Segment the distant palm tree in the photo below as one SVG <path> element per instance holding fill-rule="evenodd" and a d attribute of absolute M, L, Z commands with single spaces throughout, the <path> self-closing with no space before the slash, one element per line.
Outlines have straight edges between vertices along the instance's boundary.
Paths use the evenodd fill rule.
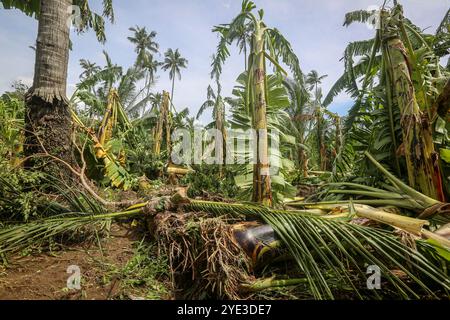
<path fill-rule="evenodd" d="M 81 81 L 78 85 L 75 97 L 84 103 L 85 105 L 90 107 L 89 111 L 91 115 L 95 114 L 99 116 L 103 115 L 111 91 L 115 90 L 122 105 L 129 116 L 136 117 L 141 113 L 145 112 L 147 105 L 152 103 L 151 101 L 153 94 L 145 91 L 147 87 L 139 88 L 138 85 L 145 77 L 145 70 L 136 66 L 132 66 L 126 70 L 114 63 L 108 54 L 105 50 L 104 53 L 106 64 L 102 69 L 86 60 L 79 60 L 84 71 L 80 76 Z"/>
<path fill-rule="evenodd" d="M 136 65 L 140 67 L 145 67 L 153 58 L 153 53 L 157 53 L 159 49 L 159 45 L 154 39 L 157 34 L 155 31 L 148 32 L 145 27 L 142 28 L 138 26 L 128 29 L 134 33 L 134 35 L 126 38 L 136 46 L 135 51 L 138 56 L 136 61 Z"/>
<path fill-rule="evenodd" d="M 83 70 L 83 71 L 80 75 L 80 80 L 83 81 L 91 78 L 92 77 L 100 71 L 101 71 L 101 67 L 99 66 L 94 62 L 90 62 L 89 60 L 85 59 L 80 59 L 80 65 Z M 94 85 L 89 87 L 90 92 L 95 93 Z"/>
<path fill-rule="evenodd" d="M 306 84 L 310 86 L 308 90 L 314 90 L 315 93 L 316 103 L 320 100 L 319 93 L 319 85 L 322 84 L 322 80 L 328 77 L 328 75 L 324 75 L 320 76 L 316 70 L 313 70 L 307 75 L 306 80 Z"/>
<path fill-rule="evenodd" d="M 83 71 L 80 75 L 80 79 L 83 80 L 87 79 L 91 77 L 95 74 L 101 70 L 101 67 L 99 66 L 94 62 L 90 62 L 89 60 L 85 59 L 80 59 L 80 65 L 83 70 Z"/>
<path fill-rule="evenodd" d="M 187 68 L 188 60 L 181 56 L 177 48 L 174 52 L 172 49 L 168 49 L 165 54 L 165 59 L 162 67 L 164 71 L 170 70 L 169 73 L 169 77 L 172 81 L 171 99 L 173 108 L 173 100 L 175 80 L 175 76 L 178 75 L 179 80 L 181 80 L 181 72 L 180 68 Z"/>
<path fill-rule="evenodd" d="M 156 60 L 152 57 L 151 57 L 149 61 L 144 65 L 143 64 L 143 68 L 146 72 L 148 76 L 148 86 L 146 87 L 150 88 L 151 84 L 153 84 L 155 80 L 155 76 L 159 67 L 163 65 L 163 63 Z"/>
<path fill-rule="evenodd" d="M 215 124 L 216 129 L 221 131 L 225 139 L 225 102 L 221 95 L 221 91 L 222 89 L 220 83 L 216 78 L 217 94 L 211 86 L 208 86 L 207 91 L 207 99 L 200 108 L 197 114 L 196 119 L 198 120 L 205 111 L 209 108 L 213 108 L 213 113 L 212 113 Z"/>
<path fill-rule="evenodd" d="M 226 33 L 226 37 L 230 43 L 235 42 L 240 54 L 243 53 L 244 55 L 244 63 L 245 69 L 247 72 L 248 62 L 248 56 L 247 49 L 251 46 L 253 22 L 247 22 L 249 23 L 242 24 L 231 30 L 229 28 L 227 25 L 221 25 L 214 27 L 213 32 L 217 32 L 223 35 Z M 213 56 L 213 60 L 217 59 Z"/>
<path fill-rule="evenodd" d="M 246 72 L 247 71 L 248 63 L 248 58 L 247 49 L 251 44 L 251 25 L 247 24 L 243 26 L 240 26 L 237 30 L 237 41 L 236 43 L 239 49 L 239 52 L 244 54 L 245 68 Z"/>
<path fill-rule="evenodd" d="M 159 108 L 162 102 L 162 94 L 158 92 L 159 93 L 152 94 L 150 101 L 151 108 L 149 112 L 151 114 L 155 114 L 158 112 L 158 108 Z"/>
<path fill-rule="evenodd" d="M 134 33 L 134 35 L 127 38 L 128 40 L 136 46 L 135 51 L 137 54 L 137 56 L 135 64 L 136 68 L 141 69 L 145 71 L 145 95 L 149 96 L 151 87 L 155 80 L 155 75 L 159 66 L 163 65 L 155 59 L 153 55 L 154 53 L 158 53 L 159 49 L 159 45 L 154 39 L 157 34 L 155 31 L 148 32 L 145 27 L 142 28 L 138 26 L 132 28 L 128 29 Z"/>

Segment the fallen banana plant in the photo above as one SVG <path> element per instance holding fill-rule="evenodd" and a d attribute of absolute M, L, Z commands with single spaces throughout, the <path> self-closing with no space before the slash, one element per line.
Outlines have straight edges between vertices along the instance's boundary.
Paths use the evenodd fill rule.
<path fill-rule="evenodd" d="M 392 226 L 401 229 L 414 235 L 419 236 L 426 239 L 431 239 L 437 242 L 442 246 L 446 248 L 450 251 L 450 241 L 444 237 L 424 229 L 424 226 L 430 225 L 430 222 L 426 220 L 418 219 L 391 213 L 378 209 L 363 205 L 354 205 L 355 212 L 358 216 L 380 222 L 384 224 Z"/>
<path fill-rule="evenodd" d="M 170 163 L 167 168 L 167 173 L 170 175 L 177 175 L 184 176 L 193 171 L 192 169 L 185 168 L 178 166 L 174 165 L 171 163 Z"/>
<path fill-rule="evenodd" d="M 361 205 L 380 206 L 393 206 L 417 212 L 420 219 L 431 217 L 438 214 L 445 215 L 450 214 L 450 204 L 441 202 L 431 198 L 421 193 L 407 185 L 387 170 L 367 152 L 365 154 L 370 161 L 381 171 L 390 183 L 390 185 L 385 185 L 386 190 L 353 183 L 331 183 L 326 185 L 326 187 L 336 187 L 336 189 L 331 189 L 327 192 L 331 194 L 343 194 L 351 196 L 364 196 L 364 199 L 352 199 L 352 203 Z M 330 210 L 335 208 L 349 205 L 351 201 L 331 201 L 316 203 L 307 203 L 303 201 L 294 201 L 286 204 L 287 206 L 295 208 L 315 209 Z M 353 189 L 337 189 L 340 187 L 350 187 Z"/>
<path fill-rule="evenodd" d="M 398 228 L 425 239 L 430 239 L 435 243 L 444 248 L 450 251 L 450 243 L 449 239 L 439 234 L 429 231 L 423 227 L 431 224 L 424 218 L 429 218 L 439 214 L 447 216 L 450 212 L 450 204 L 441 202 L 433 199 L 415 190 L 404 183 L 388 171 L 367 152 L 366 153 L 367 157 L 384 175 L 391 185 L 384 185 L 389 190 L 385 190 L 355 183 L 332 183 L 325 185 L 328 187 L 349 187 L 353 189 L 329 189 L 327 193 L 334 194 L 343 194 L 353 196 L 364 196 L 364 199 L 352 199 L 348 201 L 323 202 L 319 203 L 306 203 L 303 201 L 296 201 L 287 203 L 288 206 L 296 208 L 330 210 L 346 210 L 350 205 L 354 210 L 356 215 Z M 381 209 L 372 208 L 375 206 L 392 206 L 411 210 L 419 213 L 417 220 L 413 218 L 387 212 Z"/>
<path fill-rule="evenodd" d="M 180 192 L 171 197 L 156 198 L 144 203 L 137 204 L 122 212 L 106 214 L 70 214 L 36 221 L 26 224 L 7 227 L 0 229 L 1 254 L 14 252 L 56 236 L 72 233 L 88 227 L 100 228 L 102 223 L 117 219 L 143 215 L 153 217 L 159 212 L 175 212 L 180 210 L 205 214 L 227 221 L 227 215 L 233 219 L 256 220 L 267 224 L 273 229 L 277 239 L 253 246 L 252 254 L 257 261 L 262 252 L 283 246 L 295 262 L 299 276 L 293 278 L 264 280 L 251 283 L 242 283 L 242 291 L 256 291 L 271 287 L 301 285 L 306 287 L 312 296 L 317 299 L 334 299 L 340 290 L 352 290 L 360 300 L 369 297 L 382 299 L 384 292 L 395 292 L 396 296 L 404 298 L 420 298 L 424 294 L 430 297 L 439 298 L 450 291 L 450 279 L 442 267 L 445 263 L 432 245 L 419 239 L 415 241 L 415 248 L 410 247 L 395 234 L 386 230 L 349 223 L 353 211 L 372 219 L 403 228 L 411 232 L 422 233 L 427 221 L 379 212 L 370 208 L 357 206 L 353 209 L 349 206 L 348 219 L 329 219 L 327 215 L 317 215 L 317 210 L 277 210 L 254 204 L 238 203 L 221 203 L 188 199 Z M 366 277 L 367 266 L 377 266 L 380 270 L 384 285 L 388 291 L 367 290 Z M 220 284 L 226 286 L 226 281 Z"/>
<path fill-rule="evenodd" d="M 242 290 L 250 292 L 257 292 L 275 288 L 280 287 L 296 286 L 302 284 L 306 283 L 308 282 L 306 278 L 292 279 L 288 279 L 278 280 L 273 278 L 269 278 L 267 279 L 257 280 L 250 284 L 244 284 L 241 286 Z"/>
<path fill-rule="evenodd" d="M 123 150 L 117 155 L 114 155 L 111 151 L 110 145 L 114 129 L 118 124 L 119 120 L 126 128 L 130 128 L 131 124 L 121 105 L 117 90 L 111 89 L 108 95 L 108 101 L 104 117 L 97 134 L 90 128 L 87 128 L 85 125 L 72 109 L 71 113 L 73 122 L 90 137 L 94 146 L 95 157 L 103 162 L 105 167 L 105 175 L 111 180 L 111 184 L 115 187 L 127 190 L 131 187 L 131 178 L 128 172 L 125 168 L 125 158 Z"/>

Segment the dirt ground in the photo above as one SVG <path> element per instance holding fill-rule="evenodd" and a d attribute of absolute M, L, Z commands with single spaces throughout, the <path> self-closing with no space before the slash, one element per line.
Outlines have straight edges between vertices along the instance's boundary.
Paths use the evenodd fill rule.
<path fill-rule="evenodd" d="M 60 299 L 67 300 L 98 300 L 113 299 L 119 296 L 131 299 L 138 299 L 130 293 L 121 292 L 120 279 L 116 279 L 108 272 L 123 268 L 133 255 L 134 249 L 133 245 L 138 241 L 132 229 L 128 226 L 113 224 L 111 228 L 111 235 L 106 239 L 102 240 L 101 250 L 97 243 L 86 244 L 69 247 L 55 253 L 12 258 L 7 267 L 0 267 L 0 300 L 56 300 Z M 71 274 L 67 272 L 68 267 L 73 265 L 78 266 L 81 272 L 81 290 L 67 290 L 67 281 Z"/>

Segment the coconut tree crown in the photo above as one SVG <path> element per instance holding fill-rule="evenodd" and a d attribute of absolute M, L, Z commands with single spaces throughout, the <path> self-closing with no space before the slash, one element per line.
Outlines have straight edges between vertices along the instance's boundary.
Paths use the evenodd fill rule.
<path fill-rule="evenodd" d="M 148 32 L 145 27 L 136 26 L 128 29 L 133 32 L 133 36 L 127 37 L 128 40 L 136 46 L 135 51 L 137 54 L 136 65 L 143 67 L 147 66 L 153 62 L 153 54 L 158 52 L 159 48 L 159 44 L 153 39 L 158 35 L 155 31 Z"/>
<path fill-rule="evenodd" d="M 171 101 L 173 102 L 173 100 L 175 81 L 175 77 L 178 76 L 178 79 L 181 80 L 181 68 L 187 68 L 188 60 L 182 57 L 178 48 L 174 51 L 170 47 L 165 53 L 165 58 L 161 68 L 165 71 L 169 71 L 169 78 L 172 82 Z M 173 104 L 172 102 L 172 108 Z"/>
<path fill-rule="evenodd" d="M 96 34 L 98 40 L 102 43 L 106 41 L 105 28 L 105 18 L 109 20 L 112 24 L 114 20 L 113 0 L 102 0 L 102 10 L 101 14 L 94 12 L 89 5 L 89 0 L 74 0 L 72 1 L 66 1 L 68 5 L 79 6 L 81 17 L 80 24 L 76 26 L 79 34 L 92 28 Z M 39 19 L 40 10 L 41 4 L 41 0 L 0 0 L 0 1 L 5 9 L 10 9 L 14 8 L 20 10 L 29 16 L 33 16 L 37 19 Z"/>
<path fill-rule="evenodd" d="M 178 49 L 177 48 L 174 52 L 173 49 L 169 48 L 165 53 L 165 57 L 162 68 L 165 71 L 169 70 L 169 76 L 171 80 L 176 76 L 178 76 L 179 80 L 181 80 L 181 68 L 187 68 L 188 60 L 182 57 Z"/>

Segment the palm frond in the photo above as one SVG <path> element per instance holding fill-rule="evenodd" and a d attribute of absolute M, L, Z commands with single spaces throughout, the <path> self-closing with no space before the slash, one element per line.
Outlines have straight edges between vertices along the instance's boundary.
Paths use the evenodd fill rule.
<path fill-rule="evenodd" d="M 337 289 L 333 284 L 337 282 L 340 288 L 344 287 L 351 288 L 361 298 L 369 294 L 370 290 L 364 290 L 367 266 L 374 265 L 379 267 L 386 282 L 403 298 L 419 298 L 419 293 L 417 287 L 424 291 L 430 296 L 437 297 L 433 287 L 437 286 L 444 290 L 450 290 L 450 282 L 446 274 L 437 266 L 422 254 L 420 250 L 429 250 L 426 244 L 418 241 L 419 252 L 410 248 L 394 235 L 384 230 L 366 227 L 345 222 L 314 216 L 310 210 L 297 211 L 275 210 L 253 204 L 239 203 L 228 204 L 194 200 L 185 205 L 185 209 L 194 211 L 207 212 L 218 215 L 231 215 L 237 217 L 258 217 L 271 225 L 288 249 L 308 283 L 312 295 L 318 299 L 334 299 Z M 393 271 L 402 271 L 409 280 L 403 279 L 395 275 Z M 374 296 L 380 298 L 376 291 L 371 291 Z M 422 276 L 418 277 L 416 271 L 421 271 Z M 410 282 L 414 283 L 413 287 Z"/>
<path fill-rule="evenodd" d="M 141 210 L 132 210 L 123 212 L 97 215 L 77 213 L 71 213 L 18 225 L 9 225 L 0 229 L 0 255 L 8 253 L 14 253 L 29 247 L 43 244 L 53 238 L 66 235 L 73 237 L 77 234 L 81 235 L 90 228 L 99 231 L 103 230 L 112 219 L 131 217 L 139 213 Z"/>
<path fill-rule="evenodd" d="M 336 276 L 340 284 L 353 289 L 362 299 L 366 270 L 367 266 L 374 265 L 380 268 L 384 279 L 388 282 L 397 293 L 404 298 L 416 298 L 420 296 L 416 289 L 408 282 L 393 274 L 393 270 L 400 270 L 421 289 L 425 291 L 428 295 L 436 297 L 434 289 L 424 279 L 417 276 L 415 271 L 420 270 L 423 276 L 429 277 L 435 284 L 445 290 L 450 289 L 450 282 L 447 276 L 440 268 L 435 266 L 432 261 L 428 261 L 419 251 L 415 251 L 408 247 L 392 234 L 382 230 L 310 216 L 294 215 L 280 215 L 265 211 L 262 216 L 275 230 L 289 250 L 308 281 L 311 292 L 316 299 L 331 299 L 336 298 L 329 281 Z M 375 291 L 374 296 L 379 295 Z"/>

